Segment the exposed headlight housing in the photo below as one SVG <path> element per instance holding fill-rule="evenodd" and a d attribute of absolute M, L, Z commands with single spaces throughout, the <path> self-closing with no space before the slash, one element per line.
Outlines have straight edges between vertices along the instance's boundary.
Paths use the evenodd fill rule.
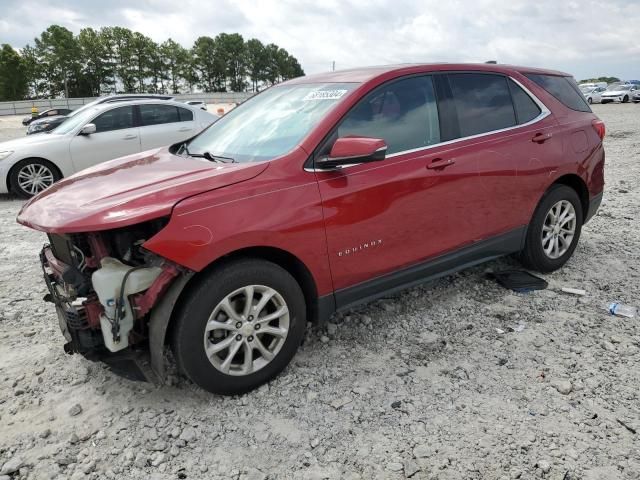
<path fill-rule="evenodd" d="M 0 151 L 0 160 L 3 160 L 13 153 L 13 151 Z"/>

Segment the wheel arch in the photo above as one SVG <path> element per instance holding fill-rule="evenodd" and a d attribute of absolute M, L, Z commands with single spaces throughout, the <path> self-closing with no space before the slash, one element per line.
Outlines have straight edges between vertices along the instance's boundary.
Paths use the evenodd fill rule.
<path fill-rule="evenodd" d="M 561 185 L 565 185 L 575 190 L 578 195 L 579 196 L 583 212 L 583 218 L 587 218 L 589 207 L 589 191 L 587 185 L 583 179 L 576 174 L 566 174 L 555 180 L 551 186 L 559 184 Z"/>
<path fill-rule="evenodd" d="M 11 182 L 11 178 L 14 172 L 19 165 L 26 161 L 31 160 L 37 160 L 45 163 L 49 166 L 54 169 L 57 174 L 58 174 L 60 179 L 65 178 L 60 168 L 53 162 L 45 158 L 36 156 L 28 156 L 17 161 L 10 167 L 7 173 L 5 181 L 8 192 L 12 190 Z"/>
<path fill-rule="evenodd" d="M 226 263 L 248 258 L 268 261 L 276 264 L 288 271 L 299 284 L 303 292 L 306 305 L 307 319 L 313 322 L 323 319 L 324 312 L 320 311 L 318 292 L 316 283 L 309 269 L 298 257 L 287 251 L 275 247 L 265 246 L 253 246 L 239 249 L 228 253 L 214 260 L 201 271 L 184 275 L 176 280 L 158 303 L 152 308 L 149 324 L 149 345 L 151 356 L 151 367 L 162 380 L 165 376 L 164 349 L 167 342 L 171 337 L 174 323 L 174 312 L 179 311 L 194 286 L 214 269 Z"/>

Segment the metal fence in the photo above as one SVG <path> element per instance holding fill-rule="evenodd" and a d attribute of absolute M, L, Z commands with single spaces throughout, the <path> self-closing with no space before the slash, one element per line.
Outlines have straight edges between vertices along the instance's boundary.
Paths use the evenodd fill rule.
<path fill-rule="evenodd" d="M 0 102 L 0 116 L 5 115 L 30 114 L 32 106 L 36 106 L 40 112 L 46 109 L 53 108 L 66 108 L 75 109 L 98 98 L 96 97 L 86 97 L 84 98 L 69 98 L 29 100 L 9 102 Z M 254 94 L 250 92 L 221 92 L 219 93 L 204 93 L 182 94 L 174 96 L 178 101 L 199 100 L 209 103 L 239 103 L 251 97 Z"/>

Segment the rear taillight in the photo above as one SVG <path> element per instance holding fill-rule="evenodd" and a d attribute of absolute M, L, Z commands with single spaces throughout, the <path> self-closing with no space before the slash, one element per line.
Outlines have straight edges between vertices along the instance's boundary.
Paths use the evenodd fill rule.
<path fill-rule="evenodd" d="M 603 140 L 605 136 L 606 130 L 604 122 L 598 119 L 594 119 L 592 122 L 592 125 L 594 129 L 597 133 L 601 140 Z"/>

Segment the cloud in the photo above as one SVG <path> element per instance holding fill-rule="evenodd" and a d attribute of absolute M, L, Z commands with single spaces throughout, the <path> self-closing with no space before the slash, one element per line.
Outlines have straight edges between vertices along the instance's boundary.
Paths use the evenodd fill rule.
<path fill-rule="evenodd" d="M 141 1 L 115 0 L 96 3 L 83 0 L 3 0 L 3 17 L 0 21 L 0 41 L 20 47 L 29 42 L 51 23 L 63 25 L 76 32 L 81 28 L 118 25 L 137 30 L 160 42 L 170 37 L 189 47 L 198 36 L 237 31 L 247 38 L 255 37 L 266 43 L 273 42 L 285 48 L 300 60 L 305 71 L 312 73 L 330 69 L 332 62 L 339 68 L 390 63 L 444 61 L 483 61 L 494 59 L 500 62 L 554 68 L 571 72 L 577 77 L 613 75 L 625 78 L 640 78 L 640 43 L 636 41 L 640 16 L 640 9 L 632 2 L 617 0 L 559 2 L 555 0 L 488 0 L 464 1 L 353 0 L 349 2 L 334 0 L 317 1 L 301 0 L 218 0 L 206 2 L 199 0 L 145 0 Z"/>

